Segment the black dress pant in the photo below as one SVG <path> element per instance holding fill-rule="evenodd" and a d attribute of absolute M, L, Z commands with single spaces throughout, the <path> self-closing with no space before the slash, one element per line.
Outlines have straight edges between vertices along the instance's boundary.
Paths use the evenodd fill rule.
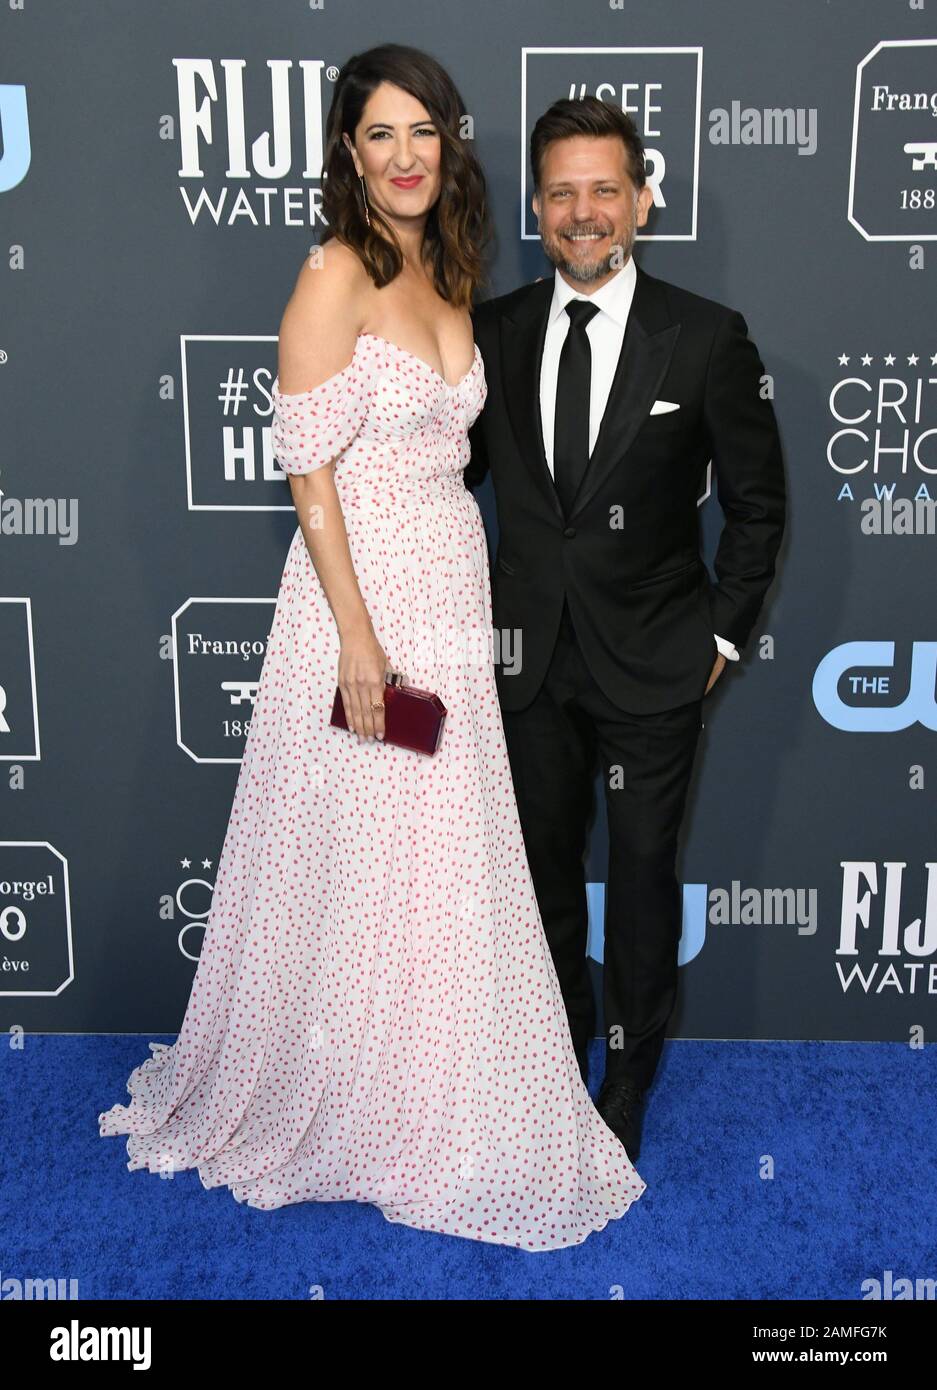
<path fill-rule="evenodd" d="M 677 842 L 702 721 L 703 699 L 652 715 L 629 714 L 613 705 L 596 684 L 583 660 L 566 604 L 546 679 L 532 703 L 520 711 L 501 711 L 529 865 L 544 926 L 565 1002 L 573 1043 L 582 1066 L 588 1042 L 595 1033 L 595 1008 L 586 955 L 588 925 L 584 859 L 597 758 L 604 776 L 609 842 L 606 900 L 603 999 L 606 1030 L 606 1080 L 628 1078 L 646 1090 L 654 1076 L 677 995 L 677 958 L 682 919 L 682 897 L 676 874 Z"/>

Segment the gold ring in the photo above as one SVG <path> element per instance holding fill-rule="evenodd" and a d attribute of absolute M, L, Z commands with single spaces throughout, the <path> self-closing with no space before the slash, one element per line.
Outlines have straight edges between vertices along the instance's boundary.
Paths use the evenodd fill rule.
<path fill-rule="evenodd" d="M 383 700 L 379 702 L 371 702 L 370 706 L 372 710 L 384 708 L 384 702 Z"/>

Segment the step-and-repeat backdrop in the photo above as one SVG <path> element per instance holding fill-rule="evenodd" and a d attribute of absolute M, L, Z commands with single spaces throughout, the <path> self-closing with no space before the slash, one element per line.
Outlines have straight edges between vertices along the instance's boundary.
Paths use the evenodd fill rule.
<path fill-rule="evenodd" d="M 743 311 L 762 356 L 783 437 L 791 506 L 779 572 L 741 663 L 730 665 L 709 698 L 679 863 L 683 887 L 682 998 L 672 1031 L 678 1037 L 888 1039 L 926 1027 L 937 991 L 935 514 L 937 494 L 937 24 L 929 7 L 850 0 L 584 1 L 422 0 L 162 0 L 11 0 L 0 15 L 0 841 L 0 986 L 4 1027 L 53 1032 L 176 1031 L 189 994 L 286 552 L 296 524 L 287 482 L 271 457 L 270 400 L 279 320 L 303 258 L 320 234 L 322 130 L 337 73 L 350 54 L 389 40 L 424 48 L 444 63 L 460 88 L 489 183 L 498 239 L 492 293 L 552 273 L 537 244 L 526 152 L 532 122 L 556 97 L 594 93 L 632 112 L 647 148 L 655 208 L 635 251 L 646 270 Z M 589 851 L 591 955 L 599 972 L 607 842 L 600 793 Z M 699 498 L 705 559 L 711 561 L 722 520 L 712 475 Z M 477 496 L 495 542 L 489 482 Z"/>

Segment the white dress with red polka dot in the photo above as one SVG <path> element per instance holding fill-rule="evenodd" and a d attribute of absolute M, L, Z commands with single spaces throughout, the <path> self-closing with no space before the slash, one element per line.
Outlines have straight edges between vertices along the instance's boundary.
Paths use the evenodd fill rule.
<path fill-rule="evenodd" d="M 336 625 L 299 527 L 287 556 L 191 996 L 175 1045 L 157 1045 L 127 1081 L 131 1101 L 99 1116 L 101 1135 L 127 1134 L 128 1168 L 163 1172 L 195 1167 L 206 1189 L 226 1184 L 237 1200 L 265 1210 L 301 1201 L 373 1202 L 390 1222 L 536 1251 L 575 1245 L 625 1212 L 646 1188 L 617 1138 L 598 1115 L 582 1082 L 525 855 L 494 678 L 488 557 L 483 519 L 461 476 L 470 454 L 467 433 L 488 393 L 481 356 L 454 387 L 419 357 L 375 335 L 361 334 L 349 365 L 309 391 L 284 395 L 273 382 L 273 452 L 284 472 L 300 475 L 332 462 L 358 584 L 388 662 L 416 686 L 438 692 L 448 712 L 439 748 L 432 757 L 329 726 L 340 649 Z"/>

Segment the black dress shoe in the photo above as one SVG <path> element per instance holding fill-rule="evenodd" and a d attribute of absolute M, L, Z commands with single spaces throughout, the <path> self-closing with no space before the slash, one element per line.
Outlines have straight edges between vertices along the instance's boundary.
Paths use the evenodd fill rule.
<path fill-rule="evenodd" d="M 631 1162 L 636 1163 L 640 1154 L 641 1123 L 644 1093 L 635 1083 L 627 1079 L 604 1081 L 596 1101 L 596 1107 L 605 1122 L 621 1141 Z"/>

